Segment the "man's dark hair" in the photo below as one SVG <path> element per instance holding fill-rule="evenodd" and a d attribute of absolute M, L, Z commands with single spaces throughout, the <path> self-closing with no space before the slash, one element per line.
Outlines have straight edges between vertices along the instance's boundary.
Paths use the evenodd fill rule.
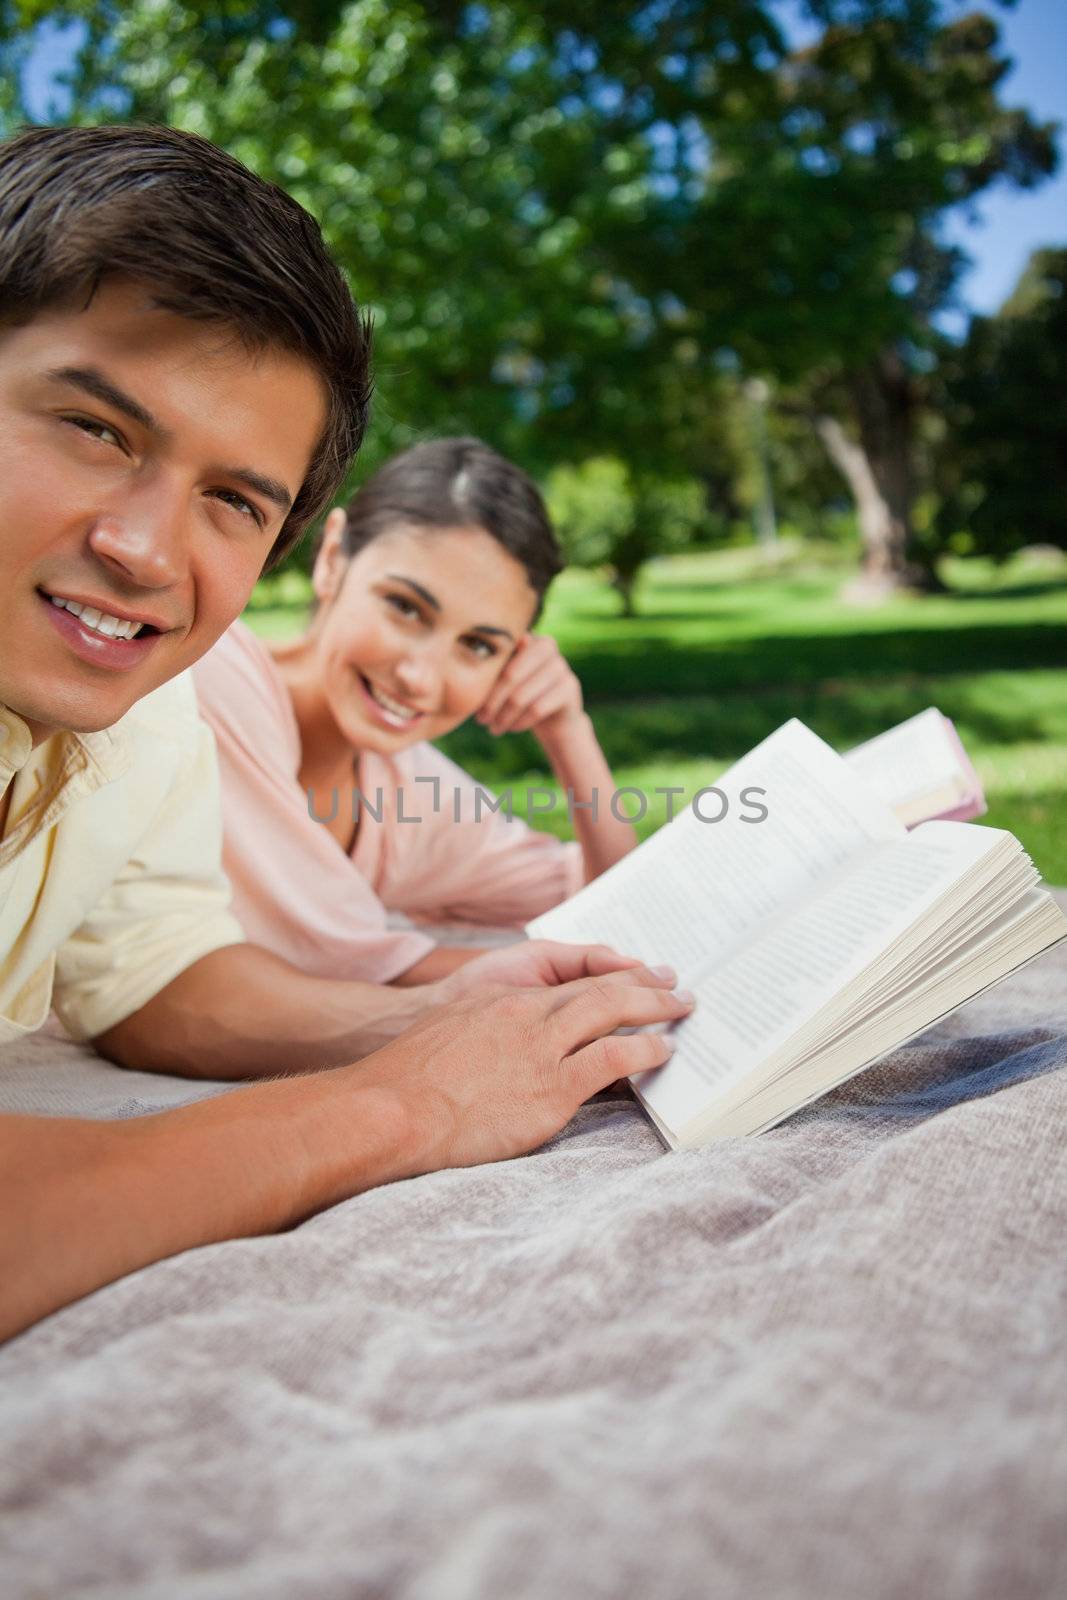
<path fill-rule="evenodd" d="M 536 485 L 523 470 L 475 437 L 454 437 L 420 443 L 396 455 L 367 480 L 346 508 L 346 526 L 341 549 L 350 557 L 393 528 L 403 525 L 419 528 L 469 527 L 482 529 L 521 564 L 540 607 L 547 588 L 564 564 L 544 501 Z"/>
<path fill-rule="evenodd" d="M 326 251 L 317 222 L 282 189 L 254 175 L 230 155 L 198 136 L 165 127 L 119 125 L 91 127 L 27 129 L 0 146 L 0 322 L 23 325 L 51 305 L 90 298 L 104 278 L 117 274 L 143 282 L 161 307 L 192 318 L 226 324 L 253 351 L 275 345 L 303 358 L 321 374 L 329 396 L 328 418 L 308 471 L 267 562 L 274 566 L 330 502 L 362 440 L 368 412 L 370 325 L 354 304 L 341 272 Z"/>

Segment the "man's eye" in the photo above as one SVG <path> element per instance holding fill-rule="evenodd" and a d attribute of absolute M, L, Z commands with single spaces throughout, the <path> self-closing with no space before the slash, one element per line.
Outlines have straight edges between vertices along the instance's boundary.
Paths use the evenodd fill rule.
<path fill-rule="evenodd" d="M 216 497 L 225 504 L 230 505 L 242 515 L 254 520 L 261 527 L 265 521 L 259 509 L 237 492 L 229 490 L 216 490 Z"/>
<path fill-rule="evenodd" d="M 98 420 L 78 415 L 71 415 L 63 418 L 62 420 L 90 437 L 107 444 L 115 445 L 121 449 L 125 449 L 125 442 L 120 434 L 110 426 Z"/>

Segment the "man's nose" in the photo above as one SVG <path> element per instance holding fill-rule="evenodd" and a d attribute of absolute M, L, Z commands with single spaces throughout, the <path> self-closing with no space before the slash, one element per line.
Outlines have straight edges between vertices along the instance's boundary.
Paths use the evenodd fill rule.
<path fill-rule="evenodd" d="M 172 587 L 183 580 L 188 570 L 187 530 L 178 509 L 159 499 L 152 504 L 140 503 L 100 514 L 94 521 L 89 536 L 89 544 L 95 556 L 127 582 L 138 587 L 157 589 Z"/>

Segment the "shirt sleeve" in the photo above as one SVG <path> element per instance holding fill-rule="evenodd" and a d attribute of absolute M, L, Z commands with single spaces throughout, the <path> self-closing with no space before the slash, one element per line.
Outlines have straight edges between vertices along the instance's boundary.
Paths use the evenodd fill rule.
<path fill-rule="evenodd" d="M 418 823 L 390 826 L 388 858 L 380 888 L 388 907 L 428 920 L 473 922 L 500 926 L 521 925 L 577 892 L 584 880 L 581 847 L 536 830 L 506 811 L 507 796 L 497 797 L 431 745 L 420 745 L 407 754 L 403 775 L 403 815 L 418 818 Z"/>
<path fill-rule="evenodd" d="M 220 865 L 221 841 L 218 778 L 212 735 L 196 714 L 191 685 L 186 681 L 180 691 L 177 681 L 142 730 L 135 760 L 152 765 L 158 802 L 145 810 L 148 819 L 121 871 L 57 953 L 53 1005 L 65 1027 L 77 1040 L 96 1037 L 138 1010 L 190 965 L 213 951 L 244 940 L 241 927 L 229 911 L 230 890 Z M 129 789 L 119 780 L 112 795 L 105 789 L 98 798 L 117 808 L 128 804 Z"/>
<path fill-rule="evenodd" d="M 201 712 L 215 732 L 221 777 L 224 827 L 223 862 L 234 893 L 234 909 L 248 937 L 303 971 L 320 977 L 386 983 L 410 968 L 435 947 L 422 932 L 389 930 L 385 905 L 328 829 L 312 815 L 298 776 L 299 746 L 288 719 L 291 713 L 260 643 L 244 632 L 223 638 L 194 671 Z M 337 806 L 351 806 L 351 794 L 337 793 Z"/>

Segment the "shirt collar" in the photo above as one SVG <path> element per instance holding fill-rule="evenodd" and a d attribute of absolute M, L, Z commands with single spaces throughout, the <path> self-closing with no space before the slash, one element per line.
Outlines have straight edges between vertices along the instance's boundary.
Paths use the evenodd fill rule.
<path fill-rule="evenodd" d="M 91 767 L 96 769 L 102 782 L 109 782 L 123 774 L 129 767 L 132 757 L 132 740 L 124 719 L 115 725 L 95 732 L 71 736 L 81 745 Z"/>
<path fill-rule="evenodd" d="M 26 765 L 32 750 L 32 741 L 29 729 L 23 720 L 5 706 L 0 703 L 0 780 L 5 788 L 14 775 Z"/>
<path fill-rule="evenodd" d="M 59 740 L 69 758 L 81 755 L 82 761 L 72 760 L 71 765 L 88 765 L 98 783 L 107 783 L 120 776 L 128 769 L 132 754 L 129 732 L 121 722 L 111 727 L 91 733 L 77 733 L 65 730 L 51 737 Z M 26 722 L 16 713 L 0 702 L 0 794 L 14 778 L 29 762 L 34 750 L 31 734 Z"/>

